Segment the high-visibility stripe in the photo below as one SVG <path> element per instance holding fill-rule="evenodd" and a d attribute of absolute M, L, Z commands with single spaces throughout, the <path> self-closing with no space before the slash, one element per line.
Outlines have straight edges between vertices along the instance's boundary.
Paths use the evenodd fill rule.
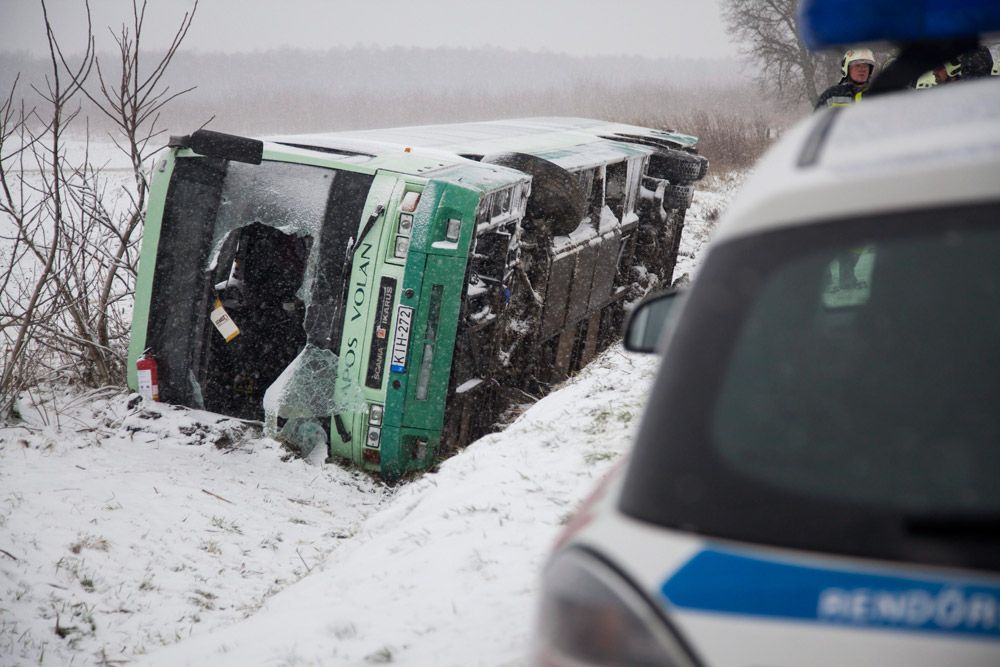
<path fill-rule="evenodd" d="M 848 95 L 841 95 L 828 98 L 827 103 L 827 107 L 845 107 L 850 106 L 861 101 L 863 93 L 859 91 L 852 96 Z"/>
<path fill-rule="evenodd" d="M 902 576 L 891 571 L 860 566 L 854 569 L 815 562 L 794 562 L 727 550 L 709 548 L 698 553 L 661 585 L 661 593 L 669 604 L 679 609 L 751 617 L 760 617 L 856 627 L 874 630 L 964 635 L 991 640 L 1000 640 L 1000 582 L 996 577 L 964 578 L 945 576 Z"/>

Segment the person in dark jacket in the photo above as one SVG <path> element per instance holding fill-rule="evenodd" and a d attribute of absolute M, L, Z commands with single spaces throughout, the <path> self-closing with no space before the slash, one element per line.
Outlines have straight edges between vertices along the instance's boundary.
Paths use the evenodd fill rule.
<path fill-rule="evenodd" d="M 915 81 L 914 88 L 922 89 L 955 81 L 993 76 L 1000 76 L 1000 43 L 991 45 L 983 45 L 962 54 L 925 73 Z"/>
<path fill-rule="evenodd" d="M 957 58 L 957 62 L 960 67 L 960 72 L 961 78 L 978 78 L 991 76 L 997 70 L 994 53 L 1000 52 L 1000 46 L 996 45 L 990 46 L 986 45 L 982 45 L 977 48 L 964 53 Z"/>
<path fill-rule="evenodd" d="M 843 77 L 840 82 L 824 91 L 819 98 L 815 106 L 816 110 L 827 107 L 849 106 L 860 101 L 863 94 L 867 89 L 874 73 L 875 67 L 875 61 L 873 52 L 866 48 L 848 50 L 841 62 Z"/>

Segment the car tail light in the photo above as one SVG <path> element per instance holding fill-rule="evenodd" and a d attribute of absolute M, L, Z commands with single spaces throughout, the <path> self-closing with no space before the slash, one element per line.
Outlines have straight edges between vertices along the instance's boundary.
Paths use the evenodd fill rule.
<path fill-rule="evenodd" d="M 591 553 L 578 549 L 570 549 L 556 554 L 543 574 L 542 599 L 537 621 L 533 649 L 532 664 L 538 667 L 590 667 L 627 665 L 656 667 L 693 667 L 697 664 L 684 647 L 661 612 L 620 575 Z"/>

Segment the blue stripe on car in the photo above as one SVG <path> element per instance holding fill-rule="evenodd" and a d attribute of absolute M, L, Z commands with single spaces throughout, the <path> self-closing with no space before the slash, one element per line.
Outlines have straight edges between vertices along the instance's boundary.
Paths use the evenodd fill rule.
<path fill-rule="evenodd" d="M 665 581 L 660 590 L 668 602 L 678 608 L 748 616 L 755 616 L 870 628 L 968 635 L 1000 640 L 1000 586 L 965 580 L 912 578 L 852 570 L 814 567 L 756 557 L 724 550 L 707 549 L 698 553 Z"/>

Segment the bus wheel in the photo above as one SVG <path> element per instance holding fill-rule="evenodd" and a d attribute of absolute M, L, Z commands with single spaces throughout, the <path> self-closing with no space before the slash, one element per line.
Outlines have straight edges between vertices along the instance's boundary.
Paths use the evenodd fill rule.
<path fill-rule="evenodd" d="M 510 152 L 485 156 L 480 162 L 516 169 L 532 176 L 531 194 L 527 204 L 526 217 L 538 224 L 546 224 L 554 235 L 566 235 L 573 231 L 580 223 L 584 215 L 585 198 L 580 189 L 577 178 L 566 170 L 552 162 L 529 154 Z"/>
<path fill-rule="evenodd" d="M 667 179 L 672 183 L 681 184 L 700 180 L 707 173 L 708 161 L 705 157 L 696 154 L 675 150 L 661 150 L 651 157 L 648 172 L 650 176 Z"/>
<path fill-rule="evenodd" d="M 692 204 L 694 189 L 692 185 L 676 185 L 672 183 L 665 188 L 664 199 L 664 208 L 669 209 L 687 209 Z"/>

